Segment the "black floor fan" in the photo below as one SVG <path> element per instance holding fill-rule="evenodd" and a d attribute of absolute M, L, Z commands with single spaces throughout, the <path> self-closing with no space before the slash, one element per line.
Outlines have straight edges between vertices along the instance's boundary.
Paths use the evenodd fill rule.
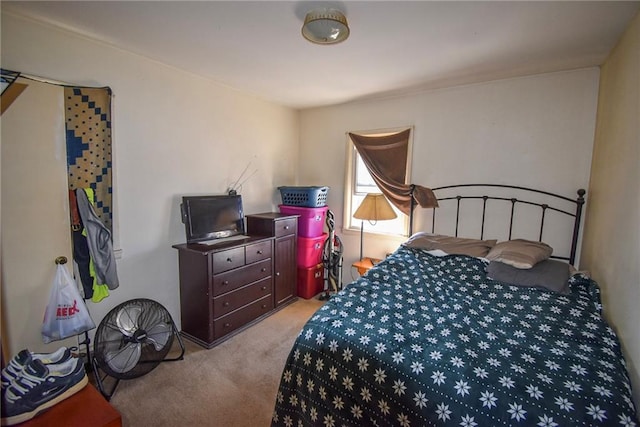
<path fill-rule="evenodd" d="M 111 399 L 120 380 L 137 378 L 148 373 L 158 366 L 160 362 L 183 360 L 185 347 L 169 312 L 158 302 L 148 299 L 133 299 L 120 304 L 111 310 L 103 319 L 97 329 L 94 339 L 93 368 L 96 381 L 100 391 L 107 400 Z M 178 341 L 181 351 L 180 355 L 174 358 L 166 358 L 174 343 L 174 338 Z M 105 381 L 108 376 L 115 380 L 108 392 L 105 388 Z"/>

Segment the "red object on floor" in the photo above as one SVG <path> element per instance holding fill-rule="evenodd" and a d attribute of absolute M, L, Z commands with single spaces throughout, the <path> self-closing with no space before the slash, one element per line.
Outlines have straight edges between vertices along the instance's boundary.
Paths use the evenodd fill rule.
<path fill-rule="evenodd" d="M 305 299 L 313 298 L 313 297 L 324 290 L 324 269 L 323 264 L 318 264 L 311 267 L 298 267 L 297 284 L 297 295 Z"/>
<path fill-rule="evenodd" d="M 50 427 L 54 426 L 75 427 L 122 427 L 121 415 L 102 395 L 93 385 L 88 384 L 82 390 L 52 407 L 28 421 L 18 424 L 21 427 Z"/>

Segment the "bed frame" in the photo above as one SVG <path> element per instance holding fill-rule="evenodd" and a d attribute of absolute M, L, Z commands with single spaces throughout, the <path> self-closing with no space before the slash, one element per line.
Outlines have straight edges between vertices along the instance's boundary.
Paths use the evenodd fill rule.
<path fill-rule="evenodd" d="M 541 209 L 540 218 L 539 236 L 538 240 L 542 241 L 545 222 L 545 215 L 548 210 L 555 211 L 573 218 L 573 231 L 569 256 L 559 256 L 553 255 L 553 258 L 565 260 L 574 266 L 576 254 L 583 207 L 585 201 L 584 196 L 587 192 L 583 189 L 577 190 L 577 197 L 573 199 L 560 195 L 540 190 L 517 186 L 494 184 L 459 184 L 432 188 L 440 204 L 450 201 L 456 201 L 455 235 L 457 238 L 460 216 L 461 200 L 482 200 L 482 218 L 480 239 L 484 239 L 485 220 L 488 200 L 495 200 L 511 202 L 511 207 L 508 232 L 508 240 L 512 238 L 515 209 L 517 204 L 536 206 Z M 437 196 L 439 191 L 470 187 L 477 188 L 479 193 L 488 188 L 496 188 L 517 190 L 518 194 L 524 198 L 482 195 L 461 195 L 442 197 Z M 413 193 L 415 185 L 411 185 L 411 203 L 409 223 L 409 235 L 413 235 L 413 218 L 416 205 Z M 535 194 L 547 196 L 549 203 L 542 203 L 530 200 Z M 433 209 L 431 231 L 435 232 L 436 213 L 437 209 Z M 568 206 L 575 206 L 573 212 L 557 207 L 568 202 Z"/>

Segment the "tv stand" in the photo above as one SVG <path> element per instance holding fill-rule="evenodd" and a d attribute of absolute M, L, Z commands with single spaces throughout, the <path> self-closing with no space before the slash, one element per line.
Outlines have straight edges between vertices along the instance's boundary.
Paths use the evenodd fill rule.
<path fill-rule="evenodd" d="M 266 317 L 295 300 L 296 271 L 297 216 L 270 213 L 247 216 L 248 234 L 245 239 L 226 241 L 209 245 L 195 243 L 172 245 L 178 250 L 181 317 L 181 335 L 206 348 L 211 348 Z M 266 227 L 270 221 L 271 227 Z"/>

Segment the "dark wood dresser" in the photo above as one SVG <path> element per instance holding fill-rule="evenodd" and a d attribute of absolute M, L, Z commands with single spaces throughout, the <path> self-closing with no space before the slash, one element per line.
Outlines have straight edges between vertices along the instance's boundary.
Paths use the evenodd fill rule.
<path fill-rule="evenodd" d="M 264 232 L 256 228 L 253 214 L 247 218 L 249 238 L 209 246 L 200 244 L 181 244 L 172 246 L 178 250 L 180 288 L 181 334 L 206 348 L 211 348 L 291 302 L 295 300 L 297 220 L 295 216 L 274 217 L 271 222 L 273 232 Z M 267 218 L 259 214 L 257 222 L 266 226 Z"/>
<path fill-rule="evenodd" d="M 296 265 L 297 259 L 297 241 L 298 217 L 286 214 L 270 212 L 247 216 L 247 232 L 251 235 L 269 236 L 274 238 L 274 305 L 278 307 L 296 298 L 297 269 Z"/>

